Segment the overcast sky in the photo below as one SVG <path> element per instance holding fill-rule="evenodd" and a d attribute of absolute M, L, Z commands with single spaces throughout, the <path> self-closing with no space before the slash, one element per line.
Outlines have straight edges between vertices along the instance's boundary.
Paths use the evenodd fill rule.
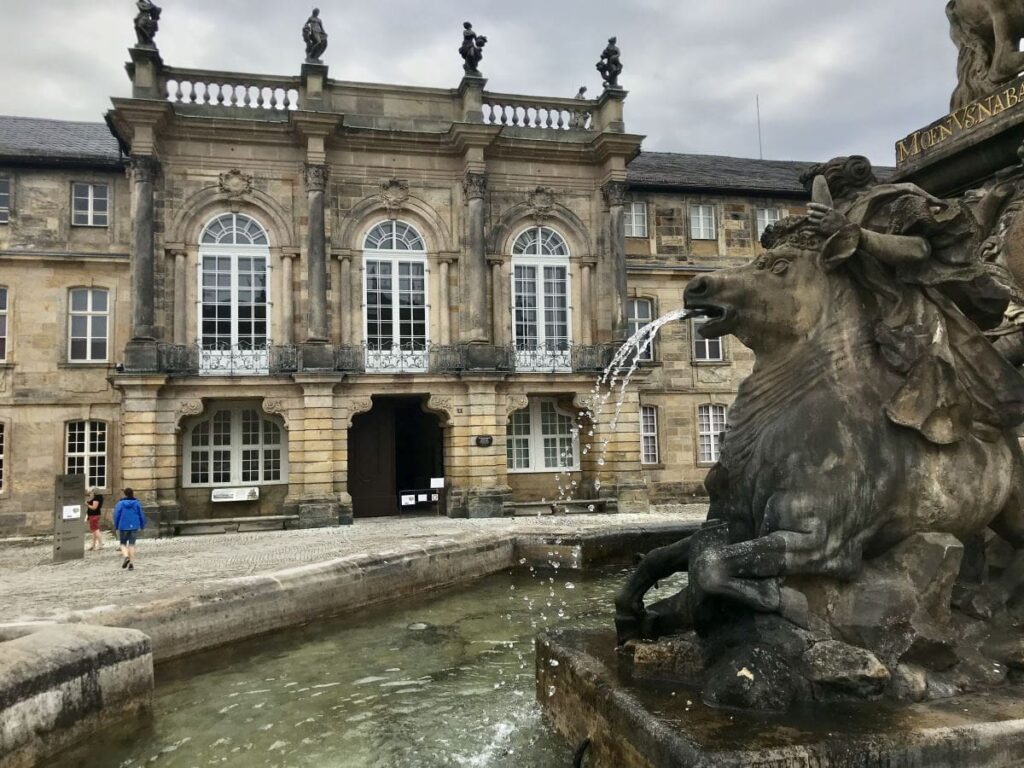
<path fill-rule="evenodd" d="M 333 78 L 454 88 L 461 76 L 461 22 L 468 20 L 489 39 L 481 67 L 491 91 L 572 96 L 583 83 L 595 97 L 602 87 L 594 65 L 609 35 L 618 35 L 625 70 L 620 82 L 630 92 L 626 104 L 627 130 L 647 135 L 646 150 L 758 156 L 755 96 L 760 97 L 765 158 L 817 160 L 840 154 L 865 153 L 877 164 L 892 164 L 894 140 L 944 115 L 955 80 L 956 52 L 949 38 L 942 0 L 477 0 L 322 0 L 319 7 L 331 43 L 323 58 Z M 134 37 L 132 0 L 0 0 L 4 44 L 0 46 L 0 113 L 77 120 L 100 120 L 112 96 L 130 95 L 123 66 Z M 168 65 L 260 73 L 297 74 L 304 54 L 300 31 L 312 5 L 291 0 L 158 0 L 164 10 L 156 43 Z"/>

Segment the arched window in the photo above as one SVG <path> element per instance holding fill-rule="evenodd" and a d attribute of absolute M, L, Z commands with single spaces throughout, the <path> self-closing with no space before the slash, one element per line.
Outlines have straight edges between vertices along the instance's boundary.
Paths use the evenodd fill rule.
<path fill-rule="evenodd" d="M 547 227 L 533 227 L 522 232 L 515 238 L 512 248 L 512 288 L 513 334 L 516 351 L 516 365 L 518 370 L 571 370 L 571 349 L 569 248 L 565 240 L 557 231 Z"/>
<path fill-rule="evenodd" d="M 286 483 L 288 474 L 286 430 L 275 418 L 262 413 L 257 407 L 249 405 L 221 405 L 214 408 L 210 416 L 193 424 L 186 434 L 184 464 L 186 486 L 220 486 L 274 484 Z"/>
<path fill-rule="evenodd" d="M 366 371 L 425 371 L 427 367 L 428 327 L 427 282 L 427 259 L 424 241 L 414 227 L 403 221 L 388 220 L 374 226 L 364 240 L 364 292 L 366 355 Z"/>
<path fill-rule="evenodd" d="M 271 341 L 269 321 L 270 298 L 269 285 L 269 250 L 267 233 L 257 221 L 245 215 L 232 213 L 219 216 L 209 223 L 200 237 L 199 274 L 200 311 L 198 335 L 201 349 L 200 353 L 201 373 L 264 373 L 269 369 L 268 350 Z"/>

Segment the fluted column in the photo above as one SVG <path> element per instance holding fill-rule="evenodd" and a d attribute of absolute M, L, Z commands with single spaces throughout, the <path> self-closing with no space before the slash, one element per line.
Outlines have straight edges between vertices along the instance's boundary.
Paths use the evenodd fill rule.
<path fill-rule="evenodd" d="M 128 370 L 142 371 L 155 370 L 157 366 L 157 358 L 154 316 L 154 179 L 160 168 L 156 158 L 146 155 L 133 155 L 130 162 L 132 185 L 132 271 L 131 275 L 132 295 L 132 314 L 131 337 L 125 351 L 125 365 Z"/>
<path fill-rule="evenodd" d="M 182 345 L 187 343 L 187 300 L 186 286 L 187 276 L 186 255 L 184 251 L 178 250 L 173 253 L 174 261 L 174 295 L 173 318 L 173 343 Z"/>
<path fill-rule="evenodd" d="M 307 190 L 308 204 L 307 286 L 309 304 L 308 308 L 306 340 L 327 342 L 328 336 L 327 283 L 325 208 L 325 192 L 328 170 L 326 165 L 311 164 L 307 163 L 305 167 L 305 181 Z"/>
<path fill-rule="evenodd" d="M 440 259 L 439 296 L 440 342 L 443 346 L 451 344 L 450 321 L 449 276 L 450 259 Z"/>
<path fill-rule="evenodd" d="M 292 252 L 282 252 L 281 257 L 281 298 L 280 296 L 282 341 L 283 344 L 294 344 L 294 313 L 293 290 L 293 259 L 296 254 Z"/>
<path fill-rule="evenodd" d="M 590 346 L 593 342 L 593 325 L 592 321 L 593 311 L 592 305 L 591 272 L 591 267 L 590 263 L 584 262 L 581 266 L 581 309 L 582 343 Z"/>
<path fill-rule="evenodd" d="M 616 338 L 625 338 L 627 327 L 626 307 L 627 303 L 627 282 L 625 244 L 624 213 L 626 190 L 625 181 L 610 181 L 604 185 L 602 191 L 608 207 L 607 230 L 609 241 L 608 253 L 612 272 L 614 295 L 613 328 Z"/>
<path fill-rule="evenodd" d="M 484 200 L 487 182 L 486 174 L 470 171 L 465 174 L 463 185 L 467 201 L 468 230 L 468 246 L 462 269 L 464 283 L 462 292 L 464 311 L 462 315 L 461 337 L 463 342 L 490 342 L 490 323 L 488 315 L 487 272 L 485 240 Z"/>

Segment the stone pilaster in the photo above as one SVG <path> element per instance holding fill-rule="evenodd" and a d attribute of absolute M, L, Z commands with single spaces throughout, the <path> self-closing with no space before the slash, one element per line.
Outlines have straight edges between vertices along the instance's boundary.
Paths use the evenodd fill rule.
<path fill-rule="evenodd" d="M 155 371 L 157 367 L 157 353 L 154 318 L 154 186 L 159 164 L 155 157 L 144 155 L 134 155 L 130 162 L 130 172 L 132 183 L 132 315 L 131 338 L 125 350 L 125 368 L 131 371 Z"/>
<path fill-rule="evenodd" d="M 353 331 L 353 306 L 352 257 L 346 253 L 340 257 L 340 282 L 338 292 L 338 309 L 341 324 L 340 337 L 341 344 L 348 346 L 355 344 L 356 335 Z"/>
<path fill-rule="evenodd" d="M 582 343 L 590 346 L 593 342 L 593 301 L 591 281 L 592 264 L 584 261 L 581 265 L 581 309 Z"/>
<path fill-rule="evenodd" d="M 491 270 L 491 287 L 492 327 L 493 341 L 495 345 L 500 346 L 507 344 L 504 331 L 506 319 L 505 309 L 503 300 L 506 284 L 502 272 L 503 262 L 501 258 L 492 256 L 490 260 Z"/>
<path fill-rule="evenodd" d="M 173 319 L 173 344 L 183 345 L 188 343 L 187 334 L 187 256 L 184 250 L 177 249 L 172 252 L 174 263 L 174 304 L 172 309 Z"/>
<path fill-rule="evenodd" d="M 450 320 L 449 273 L 451 259 L 443 258 L 440 261 L 439 293 L 440 301 L 439 313 L 440 325 L 440 342 L 443 346 L 451 344 Z"/>
<path fill-rule="evenodd" d="M 503 503 L 511 498 L 511 490 L 508 486 L 506 448 L 507 396 L 497 393 L 495 379 L 489 377 L 473 378 L 464 376 L 467 388 L 466 399 L 462 408 L 455 408 L 449 427 L 451 433 L 449 453 L 446 444 L 445 472 L 451 487 L 449 517 L 501 517 Z"/>
<path fill-rule="evenodd" d="M 307 330 L 303 350 L 303 366 L 312 369 L 329 369 L 333 367 L 333 356 L 328 345 L 329 335 L 327 296 L 327 273 L 325 195 L 328 172 L 328 166 L 321 164 L 305 163 L 304 174 L 308 200 L 307 288 L 308 294 Z"/>
<path fill-rule="evenodd" d="M 624 181 L 609 181 L 603 186 L 602 191 L 608 210 L 605 230 L 608 238 L 608 256 L 614 292 L 614 305 L 613 326 L 615 337 L 620 340 L 626 338 L 627 326 L 626 308 L 627 304 L 627 283 L 625 242 L 624 209 L 626 193 L 626 185 Z"/>
<path fill-rule="evenodd" d="M 484 199 L 486 194 L 487 181 L 486 174 L 469 171 L 465 174 L 463 185 L 467 206 L 467 231 L 468 237 L 466 258 L 462 260 L 462 298 L 464 310 L 462 317 L 461 336 L 464 343 L 487 343 L 491 341 L 488 313 L 487 272 L 485 241 Z"/>
<path fill-rule="evenodd" d="M 281 294 L 280 298 L 281 316 L 281 343 L 286 344 L 294 344 L 294 314 L 293 261 L 298 254 L 293 251 L 282 251 L 280 260 L 281 272 Z"/>

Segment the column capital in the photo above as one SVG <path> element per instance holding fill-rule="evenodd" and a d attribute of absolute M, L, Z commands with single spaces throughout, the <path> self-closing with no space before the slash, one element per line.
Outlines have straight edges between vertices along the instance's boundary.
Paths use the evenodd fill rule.
<path fill-rule="evenodd" d="M 627 185 L 625 181 L 608 181 L 602 187 L 602 195 L 608 207 L 625 205 L 627 193 Z"/>
<path fill-rule="evenodd" d="M 136 182 L 153 182 L 160 169 L 160 164 L 156 157 L 149 155 L 131 155 L 130 160 L 130 164 L 131 178 Z"/>
<path fill-rule="evenodd" d="M 463 183 L 463 188 L 467 199 L 480 199 L 485 196 L 487 188 L 487 173 L 468 171 L 464 174 Z"/>
<path fill-rule="evenodd" d="M 329 170 L 327 164 L 304 163 L 304 179 L 307 190 L 311 192 L 317 191 L 322 192 L 325 190 L 329 174 Z"/>
<path fill-rule="evenodd" d="M 282 259 L 297 259 L 300 255 L 300 249 L 293 247 L 286 247 L 280 249 L 280 255 Z"/>

